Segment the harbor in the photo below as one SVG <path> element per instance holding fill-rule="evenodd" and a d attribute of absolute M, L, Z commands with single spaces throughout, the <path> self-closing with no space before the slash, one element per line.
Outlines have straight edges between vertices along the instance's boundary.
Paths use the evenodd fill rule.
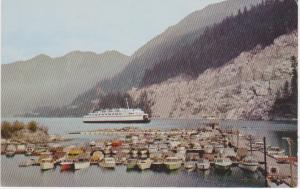
<path fill-rule="evenodd" d="M 100 169 L 105 174 L 122 170 L 126 172 L 120 174 L 128 174 L 128 176 L 135 174 L 166 174 L 165 176 L 169 178 L 183 174 L 184 176 L 197 174 L 206 177 L 212 174 L 216 177 L 228 178 L 228 176 L 238 172 L 246 175 L 246 178 L 255 176 L 260 186 L 264 186 L 264 166 L 263 151 L 258 150 L 253 148 L 252 153 L 257 159 L 257 168 L 253 171 L 245 170 L 240 166 L 247 155 L 250 155 L 249 135 L 241 132 L 237 134 L 236 130 L 209 123 L 200 123 L 192 128 L 177 128 L 163 129 L 148 127 L 140 128 L 123 125 L 117 128 L 98 128 L 93 130 L 71 131 L 69 136 L 88 138 L 90 139 L 82 143 L 71 144 L 49 144 L 43 147 L 38 146 L 39 151 L 32 156 L 16 155 L 10 158 L 2 157 L 11 160 L 22 157 L 22 161 L 17 163 L 23 166 L 18 168 L 23 170 L 30 169 L 40 170 L 45 174 L 49 172 L 64 176 L 67 173 L 82 174 L 88 170 Z M 290 184 L 289 179 L 289 175 L 282 175 L 281 173 L 289 173 L 290 164 L 286 162 L 280 165 L 275 158 L 267 154 L 267 167 L 279 167 L 279 175 L 276 175 L 280 184 Z M 294 161 L 294 177 L 297 181 L 296 164 Z M 254 141 L 253 146 L 260 143 L 258 141 Z M 127 186 L 137 186 L 131 183 Z"/>

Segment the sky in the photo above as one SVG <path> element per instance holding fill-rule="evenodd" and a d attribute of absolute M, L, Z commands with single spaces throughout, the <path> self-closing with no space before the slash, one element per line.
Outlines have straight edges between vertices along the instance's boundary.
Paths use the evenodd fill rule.
<path fill-rule="evenodd" d="M 9 63 L 21 60 L 26 60 L 31 58 L 40 54 L 46 54 L 52 57 L 62 56 L 67 53 L 74 50 L 89 51 L 100 53 L 110 50 L 116 50 L 122 53 L 130 56 L 140 47 L 148 41 L 168 28 L 168 27 L 177 23 L 186 16 L 194 11 L 199 10 L 210 4 L 219 2 L 223 0 L 2 0 L 1 31 L 2 29 L 2 63 Z"/>

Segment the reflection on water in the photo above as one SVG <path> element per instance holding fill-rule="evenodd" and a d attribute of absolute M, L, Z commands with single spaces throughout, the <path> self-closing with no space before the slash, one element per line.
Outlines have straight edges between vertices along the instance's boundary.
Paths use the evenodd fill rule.
<path fill-rule="evenodd" d="M 245 172 L 238 167 L 232 167 L 229 172 L 218 173 L 213 169 L 206 171 L 201 171 L 197 170 L 189 172 L 184 169 L 172 172 L 145 170 L 147 171 L 127 171 L 125 166 L 119 166 L 114 170 L 103 169 L 95 165 L 83 170 L 71 172 L 60 172 L 59 167 L 53 170 L 41 172 L 39 167 L 36 166 L 23 168 L 19 168 L 18 164 L 28 158 L 23 155 L 17 155 L 12 158 L 1 157 L 1 183 L 5 186 L 77 186 L 125 186 L 140 187 L 144 186 L 151 187 L 159 187 L 168 186 L 179 187 L 183 186 L 188 187 L 213 187 L 264 187 L 264 179 L 261 173 L 251 173 Z M 120 128 L 128 126 L 133 126 L 143 128 L 156 128 L 165 129 L 176 128 L 199 127 L 205 121 L 199 120 L 154 120 L 148 124 L 84 124 L 80 118 L 23 118 L 18 120 L 26 122 L 33 119 L 49 128 L 50 134 L 60 134 L 75 139 L 67 143 L 76 144 L 87 142 L 101 138 L 108 138 L 104 136 L 95 135 L 91 136 L 77 135 L 68 135 L 69 132 L 81 130 L 91 130 L 99 128 Z M 224 128 L 239 128 L 242 133 L 254 135 L 260 137 L 267 136 L 267 143 L 282 147 L 287 150 L 287 143 L 282 141 L 282 137 L 291 137 L 295 142 L 293 148 L 294 154 L 296 154 L 297 144 L 297 123 L 293 122 L 239 121 L 221 121 L 220 126 Z M 10 121 L 16 120 L 16 118 L 11 119 L 3 119 Z"/>

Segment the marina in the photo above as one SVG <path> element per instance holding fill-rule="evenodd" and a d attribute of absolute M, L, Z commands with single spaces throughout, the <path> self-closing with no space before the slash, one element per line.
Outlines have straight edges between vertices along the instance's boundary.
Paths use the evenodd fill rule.
<path fill-rule="evenodd" d="M 213 123 L 200 123 L 198 127 L 188 128 L 176 128 L 168 129 L 127 127 L 113 128 L 105 128 L 86 131 L 73 131 L 68 136 L 81 137 L 93 136 L 84 142 L 77 143 L 76 140 L 70 141 L 66 144 L 62 143 L 55 145 L 47 145 L 43 147 L 36 145 L 34 149 L 38 149 L 38 153 L 33 152 L 34 156 L 25 156 L 26 150 L 24 151 L 24 155 L 16 155 L 12 158 L 2 156 L 2 160 L 8 161 L 12 161 L 16 158 L 21 160 L 19 169 L 38 169 L 44 172 L 43 174 L 56 174 L 64 176 L 65 173 L 80 174 L 89 170 L 101 169 L 101 174 L 107 174 L 105 170 L 110 170 L 116 174 L 126 175 L 139 174 L 163 174 L 168 178 L 177 175 L 198 174 L 199 178 L 203 175 L 220 176 L 224 178 L 230 177 L 237 172 L 241 175 L 247 176 L 243 179 L 250 177 L 259 177 L 259 179 L 253 180 L 253 186 L 265 186 L 264 175 L 263 152 L 258 150 L 253 150 L 252 153 L 256 157 L 259 164 L 256 171 L 249 172 L 239 166 L 244 160 L 244 154 L 242 149 L 246 149 L 248 156 L 250 153 L 249 136 L 241 131 L 238 135 L 235 130 Z M 278 164 L 277 159 L 268 154 L 267 163 L 268 167 L 279 166 L 279 175 L 275 175 L 284 183 L 289 184 L 289 175 L 283 175 L 282 173 L 289 173 L 289 163 Z M 137 186 L 137 184 L 131 183 L 124 186 Z M 296 171 L 296 167 L 294 167 L 294 175 L 297 179 Z M 32 144 L 28 150 L 32 151 Z M 122 169 L 125 173 L 119 173 Z M 36 162 L 33 159 L 41 161 Z M 27 160 L 27 164 L 23 162 Z M 36 165 L 40 165 L 39 169 Z"/>

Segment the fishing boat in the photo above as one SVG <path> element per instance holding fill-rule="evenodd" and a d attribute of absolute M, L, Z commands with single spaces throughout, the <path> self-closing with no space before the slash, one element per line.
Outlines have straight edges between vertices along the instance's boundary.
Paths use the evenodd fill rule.
<path fill-rule="evenodd" d="M 137 159 L 129 159 L 128 158 L 127 163 L 126 167 L 127 165 L 127 170 L 130 170 L 136 168 L 137 163 Z"/>
<path fill-rule="evenodd" d="M 150 169 L 152 161 L 148 158 L 146 159 L 141 159 L 137 161 L 137 167 L 141 170 Z"/>
<path fill-rule="evenodd" d="M 239 165 L 239 167 L 247 171 L 254 172 L 258 169 L 259 164 L 257 160 L 257 158 L 256 158 L 252 155 L 248 156 L 247 155 Z"/>
<path fill-rule="evenodd" d="M 44 171 L 49 170 L 54 168 L 54 163 L 53 158 L 49 157 L 47 158 L 45 158 L 40 161 L 40 167 L 42 171 Z"/>
<path fill-rule="evenodd" d="M 197 168 L 200 170 L 208 170 L 210 167 L 210 162 L 206 159 L 201 158 L 201 159 L 198 160 L 196 164 Z"/>
<path fill-rule="evenodd" d="M 116 167 L 116 163 L 115 159 L 111 157 L 106 157 L 108 158 L 104 158 L 103 161 L 100 162 L 99 165 L 100 166 L 104 168 L 114 169 Z"/>
<path fill-rule="evenodd" d="M 6 157 L 13 157 L 15 155 L 16 151 L 16 146 L 15 145 L 9 144 L 6 148 L 6 152 L 5 150 Z"/>
<path fill-rule="evenodd" d="M 226 171 L 224 170 L 229 170 L 232 164 L 232 161 L 228 158 L 216 158 L 215 161 L 215 168 L 218 170 L 222 170 Z"/>
<path fill-rule="evenodd" d="M 164 164 L 168 170 L 176 170 L 180 168 L 181 168 L 182 162 L 182 160 L 180 158 L 176 157 L 167 157 L 164 162 Z"/>
<path fill-rule="evenodd" d="M 60 167 L 61 172 L 62 171 L 65 171 L 72 170 L 74 166 L 74 162 L 71 160 L 64 160 L 59 163 Z"/>
<path fill-rule="evenodd" d="M 127 108 L 111 109 L 102 109 L 94 111 L 83 117 L 83 122 L 86 123 L 146 123 L 150 122 L 150 120 L 149 115 L 142 110 L 140 109 L 135 109 L 129 108 L 128 102 L 126 98 Z"/>

